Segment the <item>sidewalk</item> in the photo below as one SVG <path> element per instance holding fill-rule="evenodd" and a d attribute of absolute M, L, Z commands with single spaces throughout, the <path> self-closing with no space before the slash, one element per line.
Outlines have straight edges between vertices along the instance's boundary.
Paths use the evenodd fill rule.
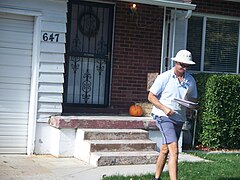
<path fill-rule="evenodd" d="M 155 164 L 145 165 L 132 165 L 110 166 L 102 166 L 98 167 L 92 166 L 80 160 L 73 158 L 56 158 L 52 156 L 44 155 L 31 156 L 19 155 L 0 155 L 0 180 L 8 180 L 12 179 L 23 180 L 28 180 L 32 179 L 37 180 L 66 180 L 70 179 L 85 180 L 101 180 L 103 176 L 120 175 L 137 175 L 151 173 L 155 173 Z M 193 161 L 191 162 L 200 161 L 204 161 L 204 159 L 194 156 L 183 153 L 179 155 L 179 161 Z M 165 171 L 168 169 L 165 167 Z"/>

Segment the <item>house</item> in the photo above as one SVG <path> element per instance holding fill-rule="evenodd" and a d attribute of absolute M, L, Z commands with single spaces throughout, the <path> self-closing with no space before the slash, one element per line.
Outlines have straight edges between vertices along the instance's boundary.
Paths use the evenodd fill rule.
<path fill-rule="evenodd" d="M 147 102 L 147 75 L 153 73 L 160 73 L 172 67 L 172 63 L 169 59 L 174 56 L 178 50 L 186 48 L 192 51 L 196 65 L 191 70 L 195 72 L 214 72 L 239 73 L 240 69 L 239 61 L 240 53 L 240 0 L 194 0 L 190 1 L 172 0 L 83 0 L 10 0 L 6 1 L 0 0 L 0 149 L 0 153 L 35 154 L 50 154 L 50 132 L 49 117 L 55 115 L 70 115 L 95 113 L 114 114 L 127 114 L 129 106 L 134 102 Z"/>

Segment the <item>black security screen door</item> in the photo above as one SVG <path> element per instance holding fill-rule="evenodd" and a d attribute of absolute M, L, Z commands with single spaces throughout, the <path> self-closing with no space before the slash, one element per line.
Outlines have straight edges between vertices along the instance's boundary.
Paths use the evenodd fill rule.
<path fill-rule="evenodd" d="M 110 82 L 112 35 L 113 21 L 113 5 L 88 2 L 84 1 L 70 1 L 68 5 L 68 23 L 67 44 L 65 76 L 64 104 L 69 104 L 83 106 L 107 106 L 109 98 L 109 86 Z"/>

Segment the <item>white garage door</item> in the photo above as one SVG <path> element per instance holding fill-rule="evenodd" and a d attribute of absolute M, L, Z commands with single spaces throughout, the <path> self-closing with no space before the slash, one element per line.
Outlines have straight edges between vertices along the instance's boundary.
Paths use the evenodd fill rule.
<path fill-rule="evenodd" d="M 33 17 L 3 13 L 0 13 L 0 153 L 22 153 L 26 154 L 27 150 L 28 112 L 29 108 L 30 86 L 32 53 L 33 33 Z"/>

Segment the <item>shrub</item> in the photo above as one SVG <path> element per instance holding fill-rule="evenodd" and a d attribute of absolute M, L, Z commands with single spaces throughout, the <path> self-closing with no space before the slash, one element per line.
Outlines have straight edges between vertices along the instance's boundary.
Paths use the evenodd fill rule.
<path fill-rule="evenodd" d="M 238 134 L 240 129 L 240 102 L 239 104 L 240 96 L 239 90 L 240 88 L 240 75 L 226 75 L 220 74 L 216 75 L 210 74 L 197 74 L 199 75 L 194 75 L 197 82 L 198 89 L 199 95 L 199 121 L 198 126 L 200 127 L 198 130 L 198 142 L 203 143 L 201 144 L 210 148 L 229 148 L 231 149 L 236 148 L 240 148 L 240 139 Z M 206 85 L 202 84 L 206 83 Z"/>
<path fill-rule="evenodd" d="M 199 103 L 198 110 L 198 119 L 197 124 L 196 135 L 195 140 L 196 144 L 201 144 L 200 137 L 200 135 L 202 131 L 202 124 L 203 114 L 205 107 L 205 100 L 206 88 L 206 84 L 207 80 L 214 74 L 203 73 L 199 73 L 197 74 L 193 74 L 194 77 L 196 81 L 198 93 L 198 105 Z"/>

